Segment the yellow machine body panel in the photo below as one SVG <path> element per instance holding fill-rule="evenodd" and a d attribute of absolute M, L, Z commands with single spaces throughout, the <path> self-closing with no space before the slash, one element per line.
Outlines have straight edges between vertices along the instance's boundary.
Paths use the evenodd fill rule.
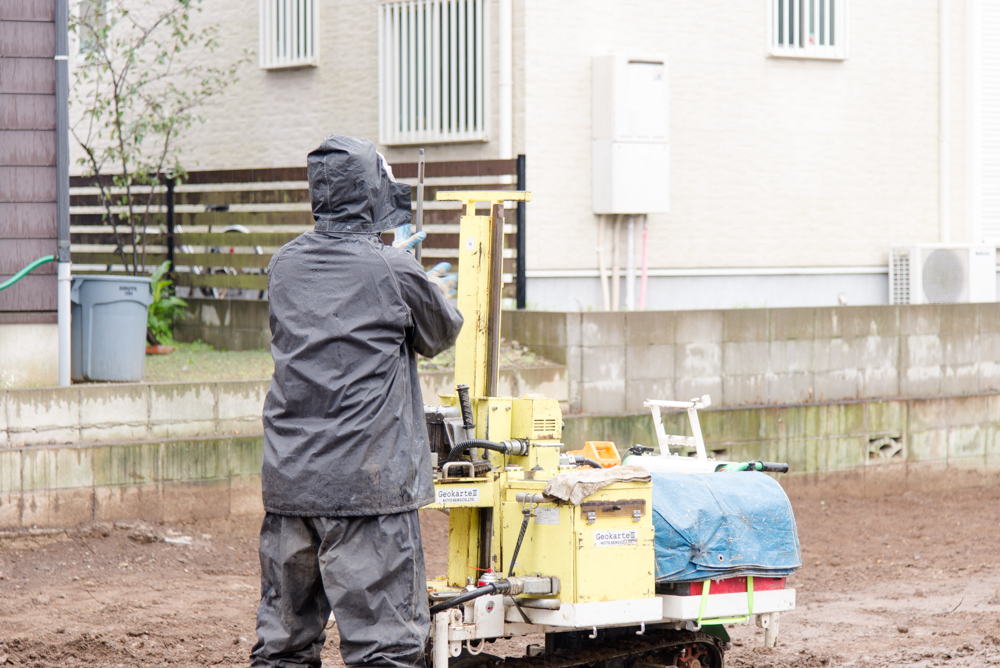
<path fill-rule="evenodd" d="M 511 424 L 512 408 L 515 401 L 508 397 L 493 397 L 473 400 L 476 414 L 476 437 L 496 442 L 504 441 L 518 436 L 512 432 Z"/>
<path fill-rule="evenodd" d="M 511 420 L 511 432 L 521 438 L 527 438 L 533 442 L 557 442 L 561 441 L 562 415 L 557 400 L 546 398 L 540 394 L 528 394 L 521 398 L 513 400 L 513 412 Z"/>
<path fill-rule="evenodd" d="M 578 530 L 576 536 L 576 579 L 587 586 L 578 585 L 576 602 L 612 601 L 616 600 L 649 598 L 654 596 L 654 561 L 654 526 L 645 525 L 614 529 L 585 527 Z"/>
<path fill-rule="evenodd" d="M 515 575 L 557 576 L 561 582 L 560 599 L 566 603 L 576 603 L 646 598 L 654 596 L 654 555 L 651 482 L 629 482 L 612 484 L 587 497 L 579 507 L 564 503 L 545 503 L 532 506 L 533 513 L 514 566 Z M 518 492 L 540 493 L 546 482 L 525 480 L 509 482 L 502 506 L 502 556 L 507 574 L 522 522 L 524 504 L 515 500 Z"/>
<path fill-rule="evenodd" d="M 543 504 L 535 508 L 519 552 L 514 570 L 517 576 L 542 575 L 560 578 L 561 591 L 559 597 L 562 602 L 576 602 L 575 551 L 575 539 L 572 531 L 568 529 L 572 524 L 572 506 L 567 505 Z M 503 502 L 502 518 L 503 556 L 504 560 L 503 573 L 507 574 L 522 522 L 522 504 L 512 500 Z"/>

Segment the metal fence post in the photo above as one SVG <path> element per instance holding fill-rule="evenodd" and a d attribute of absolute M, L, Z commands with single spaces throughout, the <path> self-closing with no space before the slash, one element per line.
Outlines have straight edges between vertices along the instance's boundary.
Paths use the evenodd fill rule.
<path fill-rule="evenodd" d="M 173 279 L 175 270 L 174 259 L 175 242 L 174 241 L 174 193 L 175 179 L 169 176 L 166 180 L 166 228 L 167 236 L 166 240 L 167 252 L 167 259 L 169 263 L 169 274 Z"/>
<path fill-rule="evenodd" d="M 517 228 L 516 277 L 516 305 L 518 309 L 525 309 L 526 305 L 525 246 L 525 230 L 526 202 L 517 202 Z M 521 154 L 516 157 L 517 190 L 525 190 L 526 186 L 525 155 Z"/>

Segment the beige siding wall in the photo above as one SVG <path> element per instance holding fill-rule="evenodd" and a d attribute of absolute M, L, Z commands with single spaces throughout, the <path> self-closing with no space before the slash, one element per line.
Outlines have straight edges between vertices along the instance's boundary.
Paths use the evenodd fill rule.
<path fill-rule="evenodd" d="M 891 3 L 850 2 L 850 57 L 844 62 L 768 58 L 766 48 L 766 3 L 701 2 L 697 3 L 605 2 L 583 0 L 569 13 L 559 3 L 529 2 L 528 11 L 526 111 L 529 184 L 536 197 L 530 207 L 529 268 L 594 268 L 597 226 L 590 207 L 590 57 L 617 49 L 664 52 L 670 57 L 671 214 L 651 216 L 651 267 L 740 267 L 885 265 L 890 243 L 938 240 L 938 1 Z M 963 163 L 964 93 L 962 82 L 964 43 L 962 3 L 952 3 L 953 239 L 964 240 Z"/>
<path fill-rule="evenodd" d="M 535 198 L 529 206 L 528 269 L 596 269 L 597 223 L 591 211 L 591 58 L 618 49 L 666 53 L 670 58 L 671 214 L 650 216 L 650 267 L 657 268 L 821 266 L 829 267 L 885 265 L 890 244 L 938 241 L 938 51 L 939 3 L 935 0 L 850 3 L 850 57 L 844 62 L 768 58 L 766 44 L 767 0 L 739 3 L 711 0 L 695 3 L 581 0 L 571 5 L 543 0 L 514 0 L 514 152 L 528 155 L 528 184 Z M 377 0 L 322 0 L 320 12 L 320 67 L 294 70 L 261 71 L 254 56 L 234 86 L 205 110 L 206 124 L 189 132 L 184 141 L 187 169 L 204 169 L 299 165 L 324 134 L 338 132 L 377 139 Z M 968 240 L 965 217 L 965 3 L 960 0 L 951 5 L 951 240 Z M 220 59 L 237 58 L 243 49 L 257 49 L 257 2 L 244 0 L 212 0 L 201 19 L 222 24 Z M 428 145 L 428 160 L 498 158 L 498 19 L 496 0 L 491 3 L 491 143 Z M 385 150 L 391 161 L 415 160 L 416 148 Z"/>
<path fill-rule="evenodd" d="M 254 55 L 240 71 L 239 81 L 205 111 L 206 124 L 189 131 L 183 140 L 187 169 L 245 168 L 267 166 L 295 166 L 304 164 L 306 154 L 318 145 L 323 136 L 334 133 L 362 136 L 378 142 L 378 2 L 374 0 L 319 0 L 319 66 L 280 70 L 263 70 L 258 67 L 258 4 L 256 0 L 211 0 L 199 20 L 225 25 L 220 37 L 219 58 L 238 59 L 243 49 L 253 49 Z M 428 160 L 462 160 L 500 157 L 496 143 L 431 144 L 427 146 Z M 492 2 L 490 17 L 490 28 L 493 44 L 490 57 L 491 137 L 495 139 L 498 133 L 498 102 L 497 3 Z M 415 161 L 417 148 L 383 149 L 389 161 Z"/>

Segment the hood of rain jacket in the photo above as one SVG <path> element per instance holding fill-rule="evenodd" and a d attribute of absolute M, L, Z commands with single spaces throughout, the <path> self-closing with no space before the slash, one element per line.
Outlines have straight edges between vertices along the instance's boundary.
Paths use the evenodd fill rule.
<path fill-rule="evenodd" d="M 329 135 L 307 158 L 307 170 L 311 203 L 317 230 L 371 234 L 386 231 L 411 222 L 410 186 L 394 181 L 372 142 L 365 139 L 340 135 Z"/>

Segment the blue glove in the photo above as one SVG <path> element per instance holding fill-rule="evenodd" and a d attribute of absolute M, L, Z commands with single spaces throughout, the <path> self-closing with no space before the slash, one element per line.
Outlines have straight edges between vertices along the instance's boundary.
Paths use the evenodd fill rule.
<path fill-rule="evenodd" d="M 448 273 L 451 268 L 450 262 L 440 262 L 425 273 L 430 281 L 439 287 L 446 298 L 450 299 L 456 297 L 457 293 L 457 284 L 458 278 L 456 273 Z"/>
<path fill-rule="evenodd" d="M 393 247 L 411 251 L 414 247 L 425 239 L 428 234 L 424 231 L 414 232 L 414 226 L 411 224 L 405 224 L 394 229 L 394 240 L 392 244 Z"/>

